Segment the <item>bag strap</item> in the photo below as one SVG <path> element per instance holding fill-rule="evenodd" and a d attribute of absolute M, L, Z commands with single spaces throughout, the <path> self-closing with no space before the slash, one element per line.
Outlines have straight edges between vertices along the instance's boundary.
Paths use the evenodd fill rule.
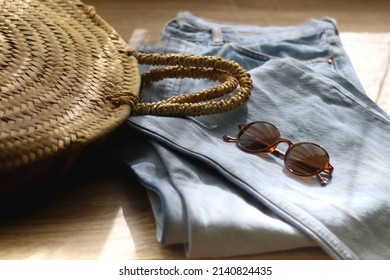
<path fill-rule="evenodd" d="M 157 66 L 170 66 L 166 68 L 158 68 L 154 69 L 149 72 L 142 74 L 141 81 L 143 85 L 167 78 L 192 78 L 199 79 L 204 78 L 220 82 L 220 84 L 205 90 L 183 94 L 159 101 L 150 103 L 146 102 L 131 103 L 131 111 L 132 115 L 163 115 L 186 116 L 195 116 L 220 113 L 228 111 L 241 105 L 246 102 L 250 95 L 252 88 L 252 83 L 249 73 L 236 62 L 218 57 L 175 54 L 149 54 L 145 53 L 131 52 L 129 55 L 135 56 L 139 64 L 143 64 Z M 211 100 L 226 95 L 233 92 L 233 95 L 226 98 L 215 100 Z"/>

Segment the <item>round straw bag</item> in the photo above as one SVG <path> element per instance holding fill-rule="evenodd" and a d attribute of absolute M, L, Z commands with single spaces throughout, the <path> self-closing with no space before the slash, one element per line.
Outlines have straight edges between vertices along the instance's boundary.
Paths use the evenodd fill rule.
<path fill-rule="evenodd" d="M 105 136 L 125 121 L 129 116 L 145 114 L 178 116 L 191 115 L 213 114 L 227 111 L 241 105 L 248 99 L 252 84 L 248 73 L 235 62 L 213 57 L 202 57 L 186 55 L 167 55 L 138 53 L 130 48 L 111 26 L 101 19 L 92 7 L 77 1 L 56 0 L 46 1 L 0 0 L 0 191 L 22 185 L 42 177 L 55 175 L 62 172 L 87 145 Z M 185 77 L 210 79 L 221 82 L 216 86 L 202 91 L 180 95 L 153 103 L 146 103 L 139 100 L 139 93 L 143 84 L 167 78 L 185 78 Z M 165 65 L 165 68 L 157 67 L 141 77 L 137 64 Z"/>

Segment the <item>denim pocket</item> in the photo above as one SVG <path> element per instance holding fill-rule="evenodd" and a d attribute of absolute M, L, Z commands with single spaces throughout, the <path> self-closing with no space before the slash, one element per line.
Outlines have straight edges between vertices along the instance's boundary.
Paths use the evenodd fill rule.
<path fill-rule="evenodd" d="M 238 63 L 248 70 L 258 67 L 262 65 L 266 62 L 270 60 L 276 58 L 260 52 L 258 52 L 253 50 L 237 44 L 235 43 L 228 43 L 230 44 L 225 44 L 217 54 L 222 57 L 236 61 Z"/>
<path fill-rule="evenodd" d="M 164 30 L 163 36 L 170 37 L 174 37 L 179 39 L 186 40 L 192 42 L 205 42 L 211 39 L 211 29 L 203 28 L 189 22 L 181 20 L 173 20 L 167 24 Z"/>
<path fill-rule="evenodd" d="M 312 34 L 298 36 L 294 38 L 288 38 L 280 40 L 274 40 L 262 43 L 256 46 L 262 52 L 272 56 L 284 58 L 292 58 L 298 60 L 302 62 L 307 61 L 312 61 L 321 60 L 325 61 L 327 58 L 332 57 L 332 51 L 324 32 Z"/>

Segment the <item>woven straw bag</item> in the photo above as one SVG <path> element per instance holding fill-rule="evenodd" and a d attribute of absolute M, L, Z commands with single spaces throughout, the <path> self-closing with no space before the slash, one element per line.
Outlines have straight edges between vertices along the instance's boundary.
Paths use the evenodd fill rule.
<path fill-rule="evenodd" d="M 86 146 L 102 138 L 120 125 L 131 115 L 149 114 L 174 116 L 211 114 L 224 112 L 241 105 L 248 99 L 252 84 L 248 73 L 235 62 L 213 57 L 202 57 L 187 55 L 167 55 L 138 53 L 130 48 L 112 27 L 99 17 L 93 8 L 78 1 L 60 0 L 44 1 L 0 0 L 0 190 L 13 188 L 35 180 L 44 176 L 51 176 L 62 172 Z M 143 84 L 167 78 L 185 78 L 185 77 L 210 79 L 220 82 L 217 86 L 201 91 L 174 97 L 154 103 L 146 103 L 139 100 L 139 92 Z M 165 68 L 157 67 L 141 77 L 137 64 L 165 65 Z"/>

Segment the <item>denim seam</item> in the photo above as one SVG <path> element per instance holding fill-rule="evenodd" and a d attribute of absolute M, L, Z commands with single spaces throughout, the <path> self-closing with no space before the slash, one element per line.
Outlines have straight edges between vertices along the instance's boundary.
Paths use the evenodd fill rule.
<path fill-rule="evenodd" d="M 389 124 L 390 122 L 390 121 L 377 113 L 369 108 L 365 105 L 362 105 L 359 101 L 344 93 L 343 88 L 341 88 L 336 84 L 332 83 L 330 80 L 317 77 L 319 79 L 336 90 L 343 96 L 348 99 L 361 108 L 368 112 L 376 118 Z M 287 59 L 286 58 L 285 62 L 299 71 L 310 75 L 312 74 L 308 72 L 303 69 L 298 67 L 292 63 Z"/>
<path fill-rule="evenodd" d="M 277 57 L 275 57 L 257 52 L 255 52 L 240 45 L 236 43 L 230 43 L 233 49 L 234 49 L 239 53 L 245 55 L 245 56 L 260 60 L 261 61 L 268 61 L 271 59 L 277 59 Z"/>
<path fill-rule="evenodd" d="M 160 198 L 162 202 L 162 207 L 163 209 L 166 208 L 166 202 L 163 195 L 159 192 L 159 188 L 153 185 L 146 182 L 141 178 L 138 175 L 137 177 L 139 182 L 147 189 L 156 193 Z M 166 211 L 162 211 L 163 213 L 162 218 L 163 216 L 163 220 L 160 226 L 160 233 L 161 235 L 159 239 L 158 237 L 159 241 L 160 243 L 165 244 L 166 241 L 167 229 L 169 227 L 168 220 L 166 216 Z M 152 209 L 153 211 L 154 213 L 154 209 Z M 158 234 L 157 233 L 157 238 L 158 236 Z"/>
<path fill-rule="evenodd" d="M 253 190 L 255 196 L 261 196 L 261 202 L 271 206 L 272 210 L 279 209 L 275 212 L 284 219 L 295 225 L 308 235 L 310 236 L 324 245 L 328 244 L 327 246 L 331 245 L 330 249 L 322 247 L 328 252 L 334 255 L 335 251 L 338 257 L 341 257 L 347 259 L 357 259 L 349 249 L 333 234 L 322 225 L 306 214 L 306 212 L 302 211 L 285 201 L 282 201 L 263 188 L 260 192 L 256 187 L 252 187 L 257 184 L 251 178 L 241 174 L 238 175 L 231 172 L 234 168 L 228 165 L 223 167 L 217 163 L 203 155 L 200 154 L 199 156 L 206 158 L 227 173 L 232 175 L 239 181 L 241 185 L 246 186 Z M 329 249 L 334 251 L 329 252 Z"/>
<path fill-rule="evenodd" d="M 191 243 L 192 238 L 192 234 L 191 225 L 189 217 L 189 212 L 186 206 L 188 204 L 183 203 L 183 212 L 185 219 L 184 219 L 186 222 L 186 226 L 185 230 L 186 230 L 187 241 L 189 245 L 189 252 L 191 251 L 191 247 L 192 241 Z M 170 180 L 172 186 L 177 192 L 180 198 L 181 198 L 183 202 L 185 199 L 182 193 L 178 187 L 177 187 L 175 182 L 171 178 L 174 178 L 174 176 L 172 176 L 172 171 L 167 168 L 166 169 L 166 170 L 170 176 Z M 161 161 L 167 166 L 166 162 L 164 157 L 160 157 Z M 156 146 L 155 142 L 151 141 L 152 144 L 156 150 L 158 150 L 158 146 Z"/>
<path fill-rule="evenodd" d="M 250 178 L 242 178 L 233 172 L 234 168 L 227 166 L 222 166 L 218 163 L 204 155 L 190 150 L 175 143 L 169 139 L 155 131 L 152 131 L 148 128 L 142 127 L 130 121 L 131 125 L 142 131 L 157 140 L 158 142 L 163 143 L 183 153 L 193 157 L 198 158 L 204 162 L 208 163 L 212 167 L 217 169 L 222 174 L 232 181 L 236 185 L 241 187 L 244 191 L 253 190 L 249 192 L 258 197 L 262 197 L 260 201 L 269 207 L 280 216 L 289 221 L 315 240 L 319 242 L 326 251 L 335 257 L 347 259 L 357 259 L 357 257 L 335 236 L 324 227 L 302 211 L 297 210 L 295 207 L 283 201 L 284 202 L 279 201 L 275 196 L 264 190 L 259 191 L 252 187 L 253 183 Z M 251 181 L 251 184 L 246 183 Z M 280 203 L 275 203 L 276 201 Z"/>
<path fill-rule="evenodd" d="M 332 59 L 332 65 L 336 72 L 338 72 L 338 57 L 336 57 L 334 52 L 333 49 L 332 45 L 334 42 L 334 40 L 331 40 L 330 35 L 327 31 L 335 32 L 335 30 L 330 28 L 326 29 L 324 29 L 323 32 L 324 35 L 327 43 L 328 43 L 328 47 L 330 54 L 331 54 L 330 59 Z M 335 33 L 334 36 L 337 36 L 337 33 Z"/>
<path fill-rule="evenodd" d="M 331 30 L 337 34 L 335 31 L 335 29 L 328 26 L 324 27 L 307 26 L 307 30 L 303 30 L 295 31 L 296 30 L 287 31 L 283 30 L 279 31 L 270 31 L 266 32 L 262 31 L 254 31 L 240 30 L 238 33 L 240 34 L 258 36 L 271 36 L 276 39 L 291 40 L 295 40 L 304 37 L 315 35 L 324 30 Z M 207 35 L 208 33 L 210 38 L 199 38 L 199 36 L 193 36 L 193 41 L 205 43 L 206 42 L 213 43 L 213 29 L 219 29 L 223 37 L 224 31 L 222 30 L 231 27 L 240 27 L 240 25 L 235 26 L 212 24 L 207 29 L 201 30 L 198 29 L 194 30 L 196 34 L 202 34 Z M 182 37 L 175 33 L 168 30 L 171 28 L 179 31 L 178 33 L 182 32 L 186 32 L 175 26 L 170 26 L 170 28 L 165 28 L 163 33 L 176 36 L 180 38 Z M 330 25 L 323 22 L 325 25 Z M 187 36 L 185 39 L 188 40 Z M 168 23 L 167 27 L 170 25 Z M 303 26 L 298 28 L 305 27 Z"/>

